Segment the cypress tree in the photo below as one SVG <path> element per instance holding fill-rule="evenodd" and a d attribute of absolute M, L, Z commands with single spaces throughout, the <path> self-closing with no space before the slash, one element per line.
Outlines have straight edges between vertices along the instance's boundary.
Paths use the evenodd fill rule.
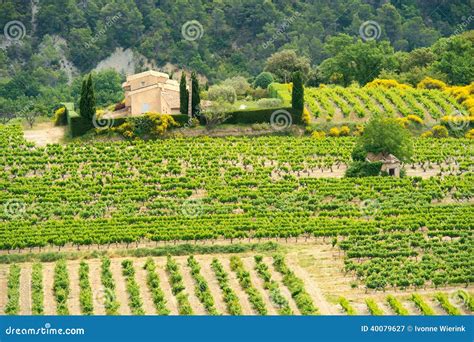
<path fill-rule="evenodd" d="M 300 71 L 294 73 L 292 79 L 293 79 L 292 98 L 292 107 L 295 112 L 296 115 L 302 115 L 304 108 L 304 90 L 302 76 Z"/>
<path fill-rule="evenodd" d="M 181 77 L 180 84 L 180 110 L 181 114 L 188 114 L 189 92 L 186 88 L 187 84 L 186 80 L 186 76 L 184 72 L 183 72 Z"/>
<path fill-rule="evenodd" d="M 88 79 L 83 81 L 81 92 L 80 107 L 80 115 L 85 119 L 92 123 L 93 118 L 96 111 L 95 104 L 95 98 L 92 79 L 92 75 L 91 77 L 90 73 Z"/>
<path fill-rule="evenodd" d="M 199 114 L 200 108 L 200 95 L 199 84 L 196 73 L 192 72 L 191 76 L 192 86 L 192 113 L 193 117 L 197 116 Z"/>

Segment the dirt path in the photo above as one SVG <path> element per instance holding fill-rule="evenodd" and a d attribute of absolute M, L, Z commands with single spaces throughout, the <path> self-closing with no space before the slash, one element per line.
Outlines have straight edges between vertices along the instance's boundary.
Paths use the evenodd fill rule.
<path fill-rule="evenodd" d="M 185 291 L 188 295 L 188 298 L 192 308 L 195 315 L 206 315 L 208 314 L 203 305 L 197 297 L 195 293 L 195 283 L 193 278 L 192 278 L 190 269 L 187 265 L 186 257 L 174 257 L 179 266 L 179 270 L 183 278 L 183 282 L 185 287 Z"/>
<path fill-rule="evenodd" d="M 89 278 L 93 295 L 93 301 L 94 315 L 106 315 L 104 304 L 104 298 L 103 294 L 104 292 L 101 280 L 101 263 L 100 259 L 92 259 L 87 261 L 89 268 Z"/>
<path fill-rule="evenodd" d="M 326 299 L 315 278 L 310 273 L 306 272 L 299 266 L 298 261 L 298 255 L 291 253 L 286 256 L 286 262 L 288 266 L 295 274 L 298 277 L 304 282 L 305 288 L 308 293 L 313 299 L 314 303 L 318 308 L 320 313 L 324 315 L 329 315 L 334 314 L 334 308 L 330 306 Z"/>
<path fill-rule="evenodd" d="M 80 306 L 80 296 L 79 273 L 79 265 L 80 261 L 76 260 L 68 262 L 67 267 L 69 275 L 70 283 L 70 294 L 68 300 L 68 305 L 69 311 L 71 315 L 80 315 L 82 314 Z"/>
<path fill-rule="evenodd" d="M 199 263 L 201 267 L 201 274 L 206 280 L 208 284 L 210 290 L 213 295 L 215 307 L 220 314 L 227 314 L 227 308 L 225 303 L 223 299 L 223 293 L 219 286 L 218 282 L 210 266 L 212 260 L 212 256 L 197 256 L 196 259 Z"/>
<path fill-rule="evenodd" d="M 56 302 L 53 291 L 54 275 L 54 271 L 55 263 L 44 263 L 43 266 L 43 282 L 44 304 L 44 315 L 56 315 Z"/>
<path fill-rule="evenodd" d="M 24 131 L 24 138 L 28 141 L 34 142 L 38 146 L 42 147 L 48 144 L 62 143 L 66 133 L 66 126 L 55 127 L 52 122 L 38 123 L 33 129 L 29 129 Z"/>
<path fill-rule="evenodd" d="M 8 269 L 9 265 L 0 265 L 0 315 L 4 315 L 4 311 L 7 301 L 7 291 L 8 273 Z"/>
<path fill-rule="evenodd" d="M 273 259 L 270 257 L 265 257 L 264 260 L 267 266 L 273 280 L 277 282 L 279 284 L 279 288 L 283 296 L 288 300 L 289 306 L 292 310 L 294 315 L 299 315 L 301 314 L 295 302 L 292 297 L 290 292 L 287 287 L 283 284 L 283 278 L 281 274 L 282 273 L 277 272 L 274 267 L 273 264 Z"/>
<path fill-rule="evenodd" d="M 30 263 L 21 265 L 20 280 L 20 308 L 19 315 L 31 315 L 32 300 L 31 297 L 31 271 L 32 267 Z"/>
<path fill-rule="evenodd" d="M 153 301 L 152 295 L 148 287 L 147 282 L 147 271 L 143 267 L 146 261 L 146 257 L 141 259 L 134 259 L 135 278 L 140 288 L 140 295 L 142 299 L 143 303 L 143 308 L 146 315 L 156 315 L 156 310 Z"/>
<path fill-rule="evenodd" d="M 254 268 L 255 264 L 253 257 L 248 258 L 242 258 L 242 261 L 247 272 L 249 272 L 252 284 L 255 287 L 262 297 L 268 312 L 268 315 L 278 315 L 277 309 L 270 299 L 270 292 L 264 289 L 264 283 L 257 273 Z"/>
<path fill-rule="evenodd" d="M 177 300 L 176 299 L 172 292 L 168 276 L 165 270 L 166 258 L 157 258 L 153 260 L 155 260 L 156 266 L 156 271 L 160 279 L 160 284 L 165 296 L 167 302 L 166 305 L 170 311 L 170 315 L 179 315 Z"/>
<path fill-rule="evenodd" d="M 111 264 L 110 269 L 116 285 L 115 289 L 116 299 L 120 303 L 120 307 L 118 311 L 120 315 L 131 315 L 131 311 L 129 305 L 128 294 L 126 290 L 126 283 L 125 279 L 122 274 L 122 268 L 121 263 L 123 259 L 111 259 Z"/>
<path fill-rule="evenodd" d="M 230 258 L 219 258 L 219 262 L 220 261 L 224 269 L 228 273 L 229 287 L 233 289 L 236 295 L 239 299 L 240 304 L 242 308 L 242 314 L 245 315 L 256 315 L 256 314 L 251 305 L 248 299 L 247 294 L 243 291 L 237 278 L 235 274 L 230 268 Z"/>

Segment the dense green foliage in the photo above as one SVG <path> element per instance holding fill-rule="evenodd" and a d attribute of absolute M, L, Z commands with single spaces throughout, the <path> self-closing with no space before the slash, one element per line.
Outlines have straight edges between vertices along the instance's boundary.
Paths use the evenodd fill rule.
<path fill-rule="evenodd" d="M 10 21 L 19 20 L 25 27 L 24 37 L 6 46 L 0 53 L 0 111 L 20 111 L 28 101 L 39 102 L 50 111 L 58 102 L 77 100 L 82 74 L 92 71 L 100 61 L 109 56 L 118 48 L 130 48 L 161 67 L 170 63 L 180 69 L 187 68 L 206 76 L 212 82 L 240 74 L 246 77 L 255 77 L 265 69 L 273 73 L 277 81 L 291 81 L 291 74 L 300 69 L 310 84 L 329 83 L 348 85 L 354 81 L 363 84 L 382 74 L 414 85 L 426 76 L 440 78 L 452 84 L 465 84 L 474 80 L 472 32 L 473 22 L 463 17 L 472 10 L 468 1 L 445 2 L 440 0 L 428 2 L 419 0 L 368 3 L 363 0 L 320 2 L 269 2 L 261 0 L 242 2 L 231 0 L 205 2 L 201 0 L 190 3 L 184 2 L 144 0 L 82 1 L 79 6 L 74 0 L 55 1 L 47 0 L 37 4 L 26 1 L 4 0 L 0 9 L 0 29 Z M 119 75 L 110 74 L 104 82 L 97 80 L 96 93 L 98 106 L 120 101 L 121 93 Z M 198 40 L 186 40 L 181 31 L 184 24 L 196 19 L 202 26 Z M 364 41 L 359 29 L 370 20 L 379 24 L 377 39 Z M 73 83 L 73 93 L 67 85 L 74 76 L 79 76 Z M 32 3 L 35 8 L 35 24 L 32 23 Z M 137 72 L 144 67 L 138 62 Z M 455 34 L 460 36 L 447 38 Z"/>
<path fill-rule="evenodd" d="M 79 106 L 79 112 L 80 116 L 90 122 L 94 119 L 96 111 L 95 100 L 94 90 L 93 86 L 92 75 L 89 75 L 88 78 L 83 80 L 81 91 Z"/>
<path fill-rule="evenodd" d="M 301 72 L 295 72 L 292 78 L 293 82 L 292 91 L 292 108 L 296 115 L 297 115 L 301 116 L 303 112 L 304 106 L 304 92 L 303 81 Z"/>
<path fill-rule="evenodd" d="M 38 262 L 33 264 L 32 269 L 31 282 L 31 286 L 32 294 L 31 292 L 32 306 L 32 315 L 44 315 L 44 305 L 43 282 L 43 268 L 41 263 Z"/>
<path fill-rule="evenodd" d="M 321 169 L 349 163 L 356 139 L 349 137 L 318 140 L 312 138 L 278 137 L 247 138 L 243 137 L 170 139 L 153 142 L 127 142 L 57 145 L 34 148 L 22 138 L 20 128 L 12 126 L 0 130 L 0 156 L 5 159 L 0 181 L 5 190 L 0 195 L 1 204 L 13 201 L 23 203 L 19 212 L 0 211 L 0 248 L 7 250 L 70 244 L 80 247 L 94 244 L 133 243 L 143 241 L 203 240 L 225 238 L 236 242 L 245 238 L 303 238 L 315 236 L 346 236 L 338 245 L 346 252 L 348 271 L 354 272 L 370 288 L 383 289 L 389 286 L 398 287 L 472 283 L 469 261 L 472 252 L 471 215 L 473 154 L 471 141 L 464 139 L 414 139 L 413 163 L 404 167 L 439 168 L 445 176 L 425 179 L 410 177 L 396 179 L 388 177 L 347 178 L 343 179 L 311 177 Z M 205 195 L 198 200 L 192 198 L 198 191 Z M 136 250 L 136 254 L 150 255 L 148 251 Z"/>
<path fill-rule="evenodd" d="M 299 310 L 302 315 L 314 315 L 318 313 L 318 309 L 315 306 L 311 298 L 307 292 L 306 292 L 304 284 L 302 280 L 296 276 L 292 270 L 285 264 L 284 256 L 280 255 L 275 255 L 273 264 L 276 270 L 282 274 L 283 278 L 283 283 L 289 290 Z"/>
<path fill-rule="evenodd" d="M 183 71 L 180 81 L 180 113 L 183 114 L 188 114 L 189 98 L 189 92 L 187 88 L 187 84 L 186 75 Z"/>
<path fill-rule="evenodd" d="M 18 315 L 20 308 L 20 277 L 21 269 L 17 264 L 12 264 L 9 269 L 8 279 L 7 286 L 7 296 L 8 300 L 4 310 L 7 315 Z"/>
<path fill-rule="evenodd" d="M 92 289 L 90 284 L 89 275 L 89 266 L 85 261 L 81 261 L 79 268 L 79 282 L 80 292 L 79 299 L 80 303 L 81 311 L 83 315 L 92 315 L 94 311 L 93 304 L 93 296 Z"/>
<path fill-rule="evenodd" d="M 236 256 L 232 256 L 230 260 L 230 264 L 231 270 L 235 272 L 238 280 L 242 289 L 247 295 L 252 307 L 257 314 L 262 315 L 267 315 L 267 309 L 261 295 L 252 283 L 249 272 L 245 268 L 241 259 Z"/>
<path fill-rule="evenodd" d="M 147 273 L 147 284 L 150 291 L 155 308 L 158 315 L 167 315 L 171 312 L 167 309 L 166 305 L 166 301 L 164 293 L 160 285 L 160 279 L 156 271 L 156 267 L 155 263 L 152 258 L 148 258 L 144 266 Z"/>
<path fill-rule="evenodd" d="M 189 301 L 188 295 L 185 291 L 185 287 L 184 285 L 182 276 L 180 272 L 179 267 L 175 260 L 169 256 L 167 258 L 166 269 L 171 287 L 172 292 L 175 296 L 177 300 L 179 315 L 193 315 L 193 310 Z"/>
<path fill-rule="evenodd" d="M 227 273 L 224 269 L 222 265 L 218 260 L 219 259 L 214 258 L 211 263 L 211 267 L 214 272 L 218 282 L 219 286 L 222 291 L 223 295 L 223 299 L 226 304 L 227 310 L 230 315 L 242 315 L 242 309 L 239 300 L 237 296 L 230 286 Z"/>
<path fill-rule="evenodd" d="M 187 260 L 187 264 L 191 270 L 191 274 L 194 280 L 195 284 L 195 292 L 197 297 L 206 309 L 207 314 L 212 315 L 217 315 L 218 313 L 215 307 L 213 297 L 206 280 L 200 273 L 201 268 L 197 260 L 193 256 L 189 256 Z"/>
<path fill-rule="evenodd" d="M 126 290 L 128 294 L 129 306 L 133 315 L 144 315 L 145 313 L 143 307 L 143 302 L 140 296 L 140 289 L 138 284 L 135 279 L 135 270 L 133 266 L 133 262 L 127 259 L 122 261 L 122 273 L 126 281 Z"/>
<path fill-rule="evenodd" d="M 268 267 L 263 260 L 263 256 L 259 255 L 254 256 L 255 262 L 255 269 L 257 273 L 264 283 L 264 287 L 270 294 L 270 298 L 272 302 L 277 308 L 280 315 L 292 315 L 293 313 L 290 307 L 288 300 L 284 297 L 280 290 L 278 282 L 273 279 Z"/>
<path fill-rule="evenodd" d="M 112 273 L 110 269 L 111 261 L 109 257 L 103 257 L 101 265 L 101 281 L 103 288 L 102 299 L 105 307 L 106 315 L 117 315 L 120 304 L 116 298 L 115 289 L 115 282 Z"/>
<path fill-rule="evenodd" d="M 58 260 L 55 265 L 54 272 L 53 291 L 56 302 L 56 311 L 58 315 L 69 315 L 68 300 L 70 292 L 70 286 L 69 275 L 67 267 L 65 260 Z"/>

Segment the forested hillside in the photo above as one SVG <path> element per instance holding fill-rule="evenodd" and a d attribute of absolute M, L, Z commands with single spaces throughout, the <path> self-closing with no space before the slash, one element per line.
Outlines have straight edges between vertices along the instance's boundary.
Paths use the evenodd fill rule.
<path fill-rule="evenodd" d="M 309 84 L 332 83 L 346 86 L 353 82 L 364 84 L 377 77 L 384 76 L 415 84 L 428 75 L 451 84 L 467 84 L 474 78 L 472 34 L 466 34 L 474 25 L 472 0 L 436 1 L 414 0 L 325 0 L 321 1 L 251 0 L 190 1 L 182 0 L 45 0 L 39 1 L 5 0 L 0 3 L 0 25 L 7 34 L 7 23 L 19 22 L 15 31 L 9 32 L 13 37 L 2 36 L 0 55 L 0 96 L 4 105 L 5 99 L 24 103 L 31 99 L 45 107 L 60 100 L 71 100 L 76 94 L 67 87 L 68 80 L 95 69 L 98 62 L 109 56 L 119 47 L 140 53 L 159 67 L 169 63 L 179 68 L 193 69 L 213 82 L 237 75 L 253 78 L 262 71 L 268 58 L 278 51 L 295 49 Z M 462 38 L 450 39 L 442 38 L 463 34 Z M 116 76 L 108 75 L 107 82 L 113 81 Z M 186 33 L 186 23 L 194 24 Z M 281 82 L 285 79 L 274 72 Z"/>

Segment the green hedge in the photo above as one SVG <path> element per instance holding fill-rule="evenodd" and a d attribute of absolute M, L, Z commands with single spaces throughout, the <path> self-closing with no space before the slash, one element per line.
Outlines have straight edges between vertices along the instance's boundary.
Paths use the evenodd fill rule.
<path fill-rule="evenodd" d="M 82 135 L 92 128 L 92 123 L 82 117 L 74 111 L 74 105 L 70 104 L 71 103 L 66 103 L 65 105 L 67 109 L 67 118 L 70 134 L 73 137 L 77 137 Z"/>
<path fill-rule="evenodd" d="M 292 117 L 292 124 L 300 124 L 302 123 L 300 115 L 295 115 L 291 107 L 285 107 L 283 108 L 257 109 L 251 110 L 243 110 L 232 112 L 230 118 L 225 121 L 226 124 L 245 124 L 266 123 L 270 123 L 272 114 L 278 110 L 282 110 L 286 111 L 290 113 Z"/>
<path fill-rule="evenodd" d="M 346 171 L 346 177 L 365 177 L 378 176 L 381 172 L 382 162 L 374 162 L 358 161 L 354 161 L 349 167 Z"/>

